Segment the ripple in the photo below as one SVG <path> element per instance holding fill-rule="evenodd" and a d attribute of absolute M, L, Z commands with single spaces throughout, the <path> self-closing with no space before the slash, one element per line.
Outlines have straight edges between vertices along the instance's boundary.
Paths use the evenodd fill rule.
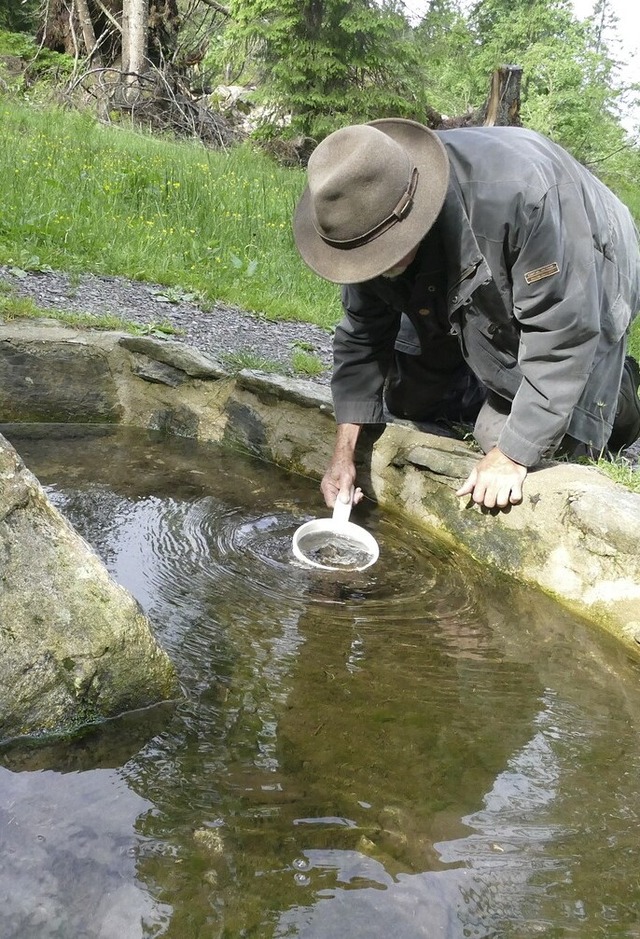
<path fill-rule="evenodd" d="M 403 609 L 429 617 L 435 614 L 457 617 L 471 609 L 474 587 L 459 569 L 453 556 L 435 553 L 426 537 L 402 530 L 396 522 L 379 519 L 374 534 L 380 545 L 380 560 L 366 571 L 325 571 L 308 567 L 292 556 L 292 541 L 295 530 L 312 516 L 301 516 L 294 506 L 276 507 L 268 513 L 225 505 L 210 496 L 193 502 L 153 501 L 152 518 L 146 517 L 144 534 L 155 574 L 170 584 L 183 581 L 185 569 L 192 582 L 216 584 L 221 591 L 225 586 L 247 602 L 362 604 L 366 602 L 370 615 L 385 619 L 398 616 Z"/>
<path fill-rule="evenodd" d="M 265 511 L 262 505 L 247 507 L 234 505 L 211 495 L 189 500 L 153 496 L 131 499 L 108 490 L 103 484 L 82 491 L 50 492 L 51 497 L 106 560 L 117 580 L 139 597 L 148 610 L 160 610 L 164 620 L 191 616 L 203 597 L 216 597 L 215 602 L 252 610 L 264 604 L 281 610 L 298 610 L 310 604 L 332 604 L 339 608 L 331 615 L 353 619 L 354 608 L 366 605 L 366 617 L 383 626 L 408 617 L 417 623 L 460 622 L 473 614 L 476 585 L 453 555 L 423 532 L 408 530 L 394 518 L 371 512 L 365 523 L 380 545 L 380 559 L 365 571 L 325 571 L 305 565 L 293 556 L 291 539 L 299 526 L 313 518 L 294 503 L 278 502 Z"/>

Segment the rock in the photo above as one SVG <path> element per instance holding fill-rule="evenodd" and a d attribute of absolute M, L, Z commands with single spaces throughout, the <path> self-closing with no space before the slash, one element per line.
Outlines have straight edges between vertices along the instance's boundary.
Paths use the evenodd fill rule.
<path fill-rule="evenodd" d="M 212 358 L 174 341 L 168 340 L 159 341 L 148 337 L 139 337 L 123 336 L 119 341 L 123 347 L 156 363 L 160 363 L 176 371 L 181 371 L 187 376 L 195 378 L 214 379 L 225 376 L 227 372 Z"/>
<path fill-rule="evenodd" d="M 0 740 L 24 734 L 68 733 L 79 725 L 176 697 L 178 683 L 171 663 L 154 638 L 149 621 L 142 614 L 135 600 L 111 579 L 99 558 L 48 500 L 42 488 L 7 441 L 0 436 L 0 696 Z"/>
<path fill-rule="evenodd" d="M 3 338 L 0 342 L 0 412 L 5 422 L 20 420 L 23 413 L 28 412 L 31 420 L 46 422 L 118 422 L 122 416 L 122 411 L 110 378 L 109 363 L 98 347 L 75 342 L 77 331 L 43 327 L 45 336 L 56 340 L 39 344 L 31 340 L 40 334 L 26 330 L 14 340 Z"/>

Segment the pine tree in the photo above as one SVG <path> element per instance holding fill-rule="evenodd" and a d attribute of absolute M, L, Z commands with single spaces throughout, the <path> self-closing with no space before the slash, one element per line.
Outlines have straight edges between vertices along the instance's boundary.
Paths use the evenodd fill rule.
<path fill-rule="evenodd" d="M 416 76 L 419 66 L 410 26 L 399 4 L 392 2 L 378 3 L 368 0 L 234 0 L 230 9 L 232 21 L 227 34 L 229 48 L 237 54 L 251 55 L 259 84 L 267 87 L 268 98 L 285 112 L 291 114 L 293 130 L 320 138 L 341 124 L 392 115 L 420 118 L 422 109 Z"/>

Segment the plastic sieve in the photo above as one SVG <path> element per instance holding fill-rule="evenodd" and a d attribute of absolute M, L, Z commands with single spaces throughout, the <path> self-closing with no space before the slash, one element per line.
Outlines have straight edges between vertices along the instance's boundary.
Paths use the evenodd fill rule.
<path fill-rule="evenodd" d="M 292 547 L 294 556 L 303 563 L 324 570 L 362 571 L 375 563 L 379 556 L 379 547 L 374 537 L 362 527 L 349 521 L 352 505 L 351 501 L 346 503 L 336 499 L 332 517 L 325 519 L 317 519 L 304 523 L 294 533 Z"/>

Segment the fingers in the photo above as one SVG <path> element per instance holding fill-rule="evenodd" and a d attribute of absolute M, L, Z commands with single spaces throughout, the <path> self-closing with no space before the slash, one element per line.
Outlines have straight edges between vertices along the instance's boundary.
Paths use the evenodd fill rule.
<path fill-rule="evenodd" d="M 353 494 L 353 504 L 357 504 L 363 497 L 361 488 L 354 490 L 355 474 L 355 467 L 351 461 L 336 463 L 332 463 L 323 477 L 320 488 L 328 507 L 333 508 L 337 498 L 346 503 L 350 502 Z"/>
<path fill-rule="evenodd" d="M 477 504 L 489 508 L 505 508 L 511 504 L 519 504 L 522 500 L 522 486 L 518 480 L 505 481 L 487 480 L 481 479 L 476 482 L 472 482 L 470 477 L 462 488 L 457 491 L 456 496 L 471 495 L 472 500 Z"/>
<path fill-rule="evenodd" d="M 339 485 L 333 478 L 326 474 L 321 483 L 320 488 L 326 504 L 329 508 L 333 508 L 340 489 Z"/>
<path fill-rule="evenodd" d="M 480 461 L 456 493 L 458 497 L 470 495 L 474 503 L 489 509 L 503 509 L 521 502 L 523 497 L 523 484 L 528 471 L 523 465 L 513 462 L 497 450 L 493 450 Z"/>
<path fill-rule="evenodd" d="M 509 497 L 509 502 L 512 504 L 518 504 L 522 502 L 523 496 L 523 487 L 524 477 L 518 477 L 513 483 Z"/>
<path fill-rule="evenodd" d="M 470 474 L 463 486 L 458 489 L 455 495 L 459 497 L 471 494 L 474 490 L 477 480 L 477 472 L 475 468 Z"/>

